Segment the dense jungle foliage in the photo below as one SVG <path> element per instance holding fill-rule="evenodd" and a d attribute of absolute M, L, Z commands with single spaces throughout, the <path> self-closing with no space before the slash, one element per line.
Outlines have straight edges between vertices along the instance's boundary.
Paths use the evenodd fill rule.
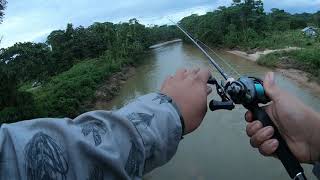
<path fill-rule="evenodd" d="M 45 43 L 17 43 L 13 46 L 5 49 L 1 49 L 0 60 L 0 76 L 1 82 L 0 95 L 0 118 L 2 122 L 11 122 L 38 117 L 74 117 L 86 110 L 84 105 L 94 96 L 95 91 L 103 81 L 113 73 L 119 71 L 125 66 L 133 66 L 137 64 L 148 49 L 149 46 L 157 42 L 166 41 L 177 37 L 177 32 L 174 26 L 162 26 L 146 27 L 138 22 L 135 18 L 126 23 L 116 24 L 107 22 L 105 23 L 96 23 L 86 28 L 82 26 L 74 28 L 72 24 L 68 24 L 66 29 L 54 31 L 49 35 Z"/>
<path fill-rule="evenodd" d="M 69 23 L 65 30 L 57 30 L 50 33 L 45 43 L 17 43 L 11 47 L 0 49 L 0 78 L 1 82 L 0 93 L 0 122 L 12 122 L 39 117 L 74 117 L 87 110 L 84 105 L 92 99 L 96 90 L 106 78 L 115 72 L 119 71 L 125 66 L 134 66 L 141 60 L 143 55 L 148 51 L 148 47 L 153 44 L 177 38 L 185 38 L 174 25 L 168 25 L 147 27 L 139 23 L 135 18 L 126 23 L 115 24 L 110 22 L 100 23 L 95 23 L 88 27 L 75 27 Z M 183 18 L 180 22 L 185 28 L 197 38 L 212 46 L 226 48 L 235 48 L 246 50 L 265 48 L 282 48 L 288 46 L 295 46 L 307 49 L 309 54 L 314 54 L 315 51 L 319 52 L 320 37 L 309 38 L 302 34 L 301 29 L 307 26 L 320 27 L 320 12 L 314 13 L 291 14 L 279 9 L 273 9 L 269 12 L 265 12 L 262 0 L 235 0 L 230 7 L 220 7 L 216 10 L 202 15 L 193 15 Z M 310 64 L 309 58 L 311 58 L 313 67 L 320 69 L 319 56 L 315 57 L 311 56 L 298 58 Z M 2 22 L 3 12 L 6 6 L 5 0 L 0 0 L 0 23 Z M 299 53 L 292 52 L 292 58 L 298 57 Z"/>

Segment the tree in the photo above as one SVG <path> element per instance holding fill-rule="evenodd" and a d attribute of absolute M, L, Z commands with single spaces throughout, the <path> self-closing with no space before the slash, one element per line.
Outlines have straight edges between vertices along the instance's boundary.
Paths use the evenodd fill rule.
<path fill-rule="evenodd" d="M 316 14 L 315 12 L 313 19 L 314 17 L 314 21 L 317 26 L 320 27 L 320 11 L 319 10 Z"/>
<path fill-rule="evenodd" d="M 17 79 L 18 83 L 28 81 L 43 81 L 52 74 L 54 70 L 54 66 L 52 62 L 51 56 L 51 52 L 49 48 L 46 44 L 40 43 L 32 43 L 17 43 L 13 46 L 5 49 L 2 49 L 2 53 L 0 55 L 0 61 L 4 62 L 8 73 L 14 73 Z"/>
<path fill-rule="evenodd" d="M 299 29 L 303 28 L 307 26 L 307 22 L 303 19 L 295 17 L 292 17 L 290 21 L 290 29 Z"/>
<path fill-rule="evenodd" d="M 0 97 L 0 118 L 1 116 L 0 122 L 3 123 L 8 123 L 20 120 L 26 119 L 33 118 L 36 113 L 36 110 L 33 98 L 31 94 L 26 92 L 22 92 L 18 90 L 18 88 L 15 74 L 14 73 L 10 73 L 6 71 L 6 64 L 0 62 L 0 83 L 1 81 L 0 92 L 1 96 Z"/>
<path fill-rule="evenodd" d="M 6 7 L 7 1 L 5 0 L 0 0 L 0 25 L 2 23 L 4 14 L 4 11 Z"/>
<path fill-rule="evenodd" d="M 280 30 L 282 31 L 290 29 L 290 14 L 282 10 L 276 8 L 272 8 L 274 9 L 271 9 L 271 13 L 269 14 L 270 26 L 271 26 L 273 30 Z"/>

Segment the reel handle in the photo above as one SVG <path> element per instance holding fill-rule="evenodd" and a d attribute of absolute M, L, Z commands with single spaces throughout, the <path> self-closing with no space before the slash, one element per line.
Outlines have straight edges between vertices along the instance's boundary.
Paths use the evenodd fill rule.
<path fill-rule="evenodd" d="M 209 107 L 211 111 L 222 110 L 232 110 L 236 107 L 235 106 L 233 102 L 234 101 L 220 101 L 212 100 L 209 105 Z"/>
<path fill-rule="evenodd" d="M 279 146 L 275 153 L 280 160 L 287 171 L 290 177 L 295 180 L 305 180 L 307 179 L 304 174 L 304 171 L 299 162 L 293 154 L 289 148 L 286 142 L 282 137 L 279 132 L 277 128 L 266 112 L 266 111 L 257 105 L 252 107 L 248 108 L 253 114 L 255 119 L 258 119 L 263 125 L 263 127 L 271 126 L 275 129 L 274 134 L 273 139 L 277 139 L 279 142 Z"/>

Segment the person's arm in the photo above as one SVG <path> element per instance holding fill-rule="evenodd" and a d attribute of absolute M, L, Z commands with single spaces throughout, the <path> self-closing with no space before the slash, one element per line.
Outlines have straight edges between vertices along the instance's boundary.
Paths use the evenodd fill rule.
<path fill-rule="evenodd" d="M 153 93 L 139 98 L 116 112 L 97 111 L 86 113 L 72 120 L 68 119 L 40 119 L 12 124 L 6 124 L 2 125 L 0 133 L 1 158 L 0 171 L 1 179 L 28 177 L 28 179 L 54 179 L 54 177 L 59 177 L 69 179 L 93 179 L 96 177 L 107 177 L 110 179 L 129 179 L 139 178 L 145 173 L 169 161 L 175 153 L 182 134 L 182 128 L 178 111 L 172 104 L 170 98 L 161 94 Z"/>
<path fill-rule="evenodd" d="M 114 112 L 96 111 L 83 114 L 73 120 L 69 119 L 39 119 L 9 124 L 2 124 L 0 131 L 0 179 L 140 179 L 146 173 L 166 163 L 172 158 L 176 151 L 183 134 L 189 133 L 198 127 L 204 116 L 201 112 L 193 112 L 202 109 L 206 109 L 206 101 L 200 100 L 208 94 L 204 82 L 208 71 L 179 71 L 176 76 L 167 79 L 160 91 L 164 94 L 155 93 L 140 97 L 122 108 Z M 201 107 L 190 110 L 192 105 L 200 105 Z M 197 88 L 202 93 L 189 95 L 193 92 L 197 92 Z M 187 92 L 181 93 L 187 88 Z M 190 104 L 185 106 L 183 102 Z"/>

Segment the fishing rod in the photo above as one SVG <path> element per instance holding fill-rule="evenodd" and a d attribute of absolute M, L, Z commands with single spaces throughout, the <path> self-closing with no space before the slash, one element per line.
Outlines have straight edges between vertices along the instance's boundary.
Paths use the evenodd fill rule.
<path fill-rule="evenodd" d="M 227 82 L 219 84 L 216 79 L 211 77 L 208 82 L 208 84 L 215 85 L 217 92 L 221 99 L 221 101 L 212 100 L 209 105 L 210 111 L 223 110 L 233 110 L 236 104 L 242 105 L 253 113 L 255 119 L 257 119 L 262 123 L 264 127 L 271 126 L 275 129 L 273 139 L 277 139 L 279 142 L 278 148 L 275 153 L 282 163 L 289 175 L 293 180 L 307 180 L 304 171 L 296 157 L 293 154 L 289 148 L 286 142 L 282 137 L 277 128 L 264 109 L 259 106 L 259 104 L 266 104 L 271 102 L 270 98 L 266 95 L 262 80 L 258 78 L 253 77 L 241 76 L 238 80 L 234 80 L 232 77 L 228 76 L 225 72 L 215 61 L 197 42 L 187 31 L 178 24 L 171 20 L 170 21 L 176 26 L 199 48 L 210 61 L 211 63 L 219 72 Z"/>
<path fill-rule="evenodd" d="M 177 26 L 191 41 L 199 48 L 210 61 L 212 65 L 216 68 L 226 81 L 227 79 L 228 81 L 229 77 L 224 71 L 213 59 L 197 42 L 197 41 L 193 39 L 190 34 L 186 32 L 188 31 L 186 31 L 181 27 L 173 21 L 169 19 L 169 20 Z"/>

